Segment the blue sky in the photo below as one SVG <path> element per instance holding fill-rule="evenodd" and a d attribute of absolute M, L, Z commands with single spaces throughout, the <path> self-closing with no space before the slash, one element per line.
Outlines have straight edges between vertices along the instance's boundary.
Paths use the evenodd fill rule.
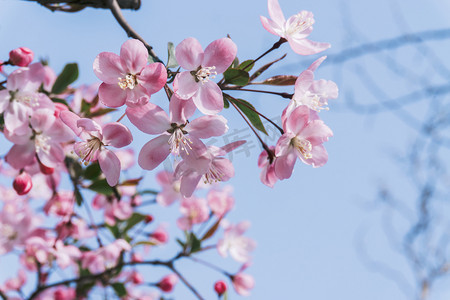
<path fill-rule="evenodd" d="M 405 154 L 405 147 L 417 134 L 389 112 L 372 116 L 362 116 L 350 110 L 345 100 L 352 95 L 358 103 L 366 104 L 376 102 L 364 87 L 362 72 L 366 72 L 376 79 L 388 95 L 395 97 L 414 87 L 402 81 L 396 81 L 376 58 L 366 57 L 354 63 L 334 66 L 325 61 L 316 73 L 316 77 L 336 81 L 341 88 L 340 98 L 330 101 L 330 111 L 321 113 L 321 117 L 334 130 L 334 137 L 325 145 L 329 153 L 329 163 L 322 168 L 314 169 L 298 162 L 292 179 L 277 183 L 273 190 L 259 183 L 259 170 L 256 165 L 260 149 L 254 136 L 249 139 L 249 153 L 236 153 L 233 158 L 236 168 L 236 177 L 229 182 L 235 186 L 236 207 L 229 217 L 233 221 L 248 219 L 253 223 L 248 235 L 258 242 L 252 267 L 247 271 L 256 278 L 256 285 L 249 299 L 324 299 L 412 299 L 411 290 L 401 287 L 385 274 L 379 274 L 366 266 L 362 248 L 376 261 L 381 261 L 396 270 L 409 282 L 415 284 L 406 261 L 391 247 L 383 230 L 383 213 L 368 206 L 380 185 L 389 185 L 403 190 L 403 195 L 413 194 L 403 171 L 392 157 Z M 104 51 L 117 52 L 127 37 L 108 11 L 89 9 L 74 14 L 52 13 L 39 5 L 22 1 L 5 0 L 1 2 L 0 17 L 0 58 L 5 57 L 11 49 L 22 46 L 32 49 L 38 57 L 48 58 L 52 67 L 59 72 L 66 62 L 78 62 L 81 76 L 75 84 L 90 83 L 98 80 L 92 71 L 92 63 L 97 54 Z M 278 39 L 261 28 L 259 15 L 268 16 L 266 0 L 230 0 L 226 2 L 199 0 L 194 1 L 172 0 L 169 5 L 167 1 L 143 1 L 142 8 L 136 12 L 124 12 L 128 20 L 165 61 L 167 41 L 178 43 L 188 36 L 196 37 L 205 48 L 211 41 L 229 34 L 238 46 L 238 55 L 241 60 L 257 57 Z M 391 38 L 407 32 L 444 28 L 449 26 L 448 12 L 450 7 L 442 1 L 411 1 L 405 2 L 385 0 L 375 1 L 335 1 L 331 0 L 301 1 L 279 0 L 286 17 L 303 10 L 314 12 L 316 23 L 310 39 L 333 44 L 324 54 L 331 55 L 361 43 Z M 267 56 L 274 59 L 288 52 L 288 57 L 268 72 L 267 76 L 285 73 L 297 75 L 322 54 L 308 57 L 301 57 L 292 52 L 286 44 L 280 50 Z M 214 297 L 211 278 L 220 278 L 206 269 L 187 263 L 182 269 L 208 300 Z M 239 94 L 269 116 L 275 118 L 279 117 L 287 101 L 278 97 L 256 94 Z M 251 133 L 232 110 L 223 113 L 229 120 L 230 128 L 246 135 Z M 403 48 L 387 54 L 406 64 L 414 60 L 414 52 Z M 194 299 L 181 284 L 173 295 L 178 299 L 188 300 Z M 149 138 L 143 134 L 137 134 L 133 146 L 138 150 Z M 450 290 L 444 286 L 432 299 L 444 299 L 450 297 Z M 160 213 L 161 218 L 176 218 L 177 207 Z M 220 264 L 231 271 L 236 270 L 238 265 L 227 259 Z M 449 49 L 447 44 L 433 43 L 438 54 Z M 419 65 L 408 65 L 421 76 L 428 70 Z M 163 255 L 176 251 L 173 245 L 154 252 Z M 160 92 L 151 99 L 158 102 L 166 101 Z M 411 114 L 421 114 L 420 106 L 411 108 Z M 443 80 L 429 71 L 428 79 Z M 217 255 L 211 254 L 206 257 L 220 261 Z M 242 299 L 233 293 L 229 299 Z M 152 184 L 151 176 L 147 176 L 148 183 Z M 6 264 L 0 256 L 0 265 Z"/>

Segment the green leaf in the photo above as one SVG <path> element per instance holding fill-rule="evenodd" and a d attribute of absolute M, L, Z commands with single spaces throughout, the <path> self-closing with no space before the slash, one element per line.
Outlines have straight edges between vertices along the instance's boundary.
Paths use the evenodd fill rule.
<path fill-rule="evenodd" d="M 76 202 L 78 206 L 81 206 L 83 202 L 83 198 L 81 194 L 79 189 L 77 188 L 74 190 Z"/>
<path fill-rule="evenodd" d="M 243 86 L 247 85 L 249 81 L 249 73 L 243 70 L 231 68 L 230 68 L 223 73 L 225 79 L 225 83 L 234 84 L 234 85 Z"/>
<path fill-rule="evenodd" d="M 189 239 L 190 249 L 190 253 L 194 253 L 199 251 L 201 248 L 201 242 L 196 236 L 194 233 L 191 233 Z"/>
<path fill-rule="evenodd" d="M 208 239 L 214 235 L 214 234 L 217 230 L 222 219 L 223 218 L 219 218 L 215 224 L 213 224 L 209 230 L 205 233 L 201 239 L 201 241 L 204 241 Z"/>
<path fill-rule="evenodd" d="M 167 68 L 175 68 L 179 65 L 176 59 L 175 52 L 175 48 L 173 43 L 171 42 L 169 42 L 168 45 L 168 57 Z"/>
<path fill-rule="evenodd" d="M 92 183 L 88 188 L 89 189 L 95 192 L 105 195 L 109 196 L 114 194 L 113 188 L 107 183 L 106 179 L 100 179 L 102 180 L 98 180 Z"/>
<path fill-rule="evenodd" d="M 54 97 L 50 99 L 54 102 L 63 104 L 67 106 L 68 108 L 69 106 L 69 105 L 66 100 L 59 98 Z"/>
<path fill-rule="evenodd" d="M 60 94 L 72 83 L 77 79 L 79 74 L 78 67 L 77 63 L 68 63 L 70 64 L 66 64 L 63 70 L 59 75 L 56 80 L 52 88 L 51 92 L 54 94 Z"/>
<path fill-rule="evenodd" d="M 90 164 L 84 171 L 84 178 L 90 180 L 92 180 L 98 178 L 101 174 L 102 172 L 98 163 L 99 162 L 97 162 Z"/>
<path fill-rule="evenodd" d="M 243 62 L 236 68 L 243 70 L 247 72 L 250 72 L 254 65 L 254 60 L 247 60 Z"/>
<path fill-rule="evenodd" d="M 116 293 L 118 297 L 123 297 L 127 295 L 127 292 L 125 287 L 123 283 L 117 282 L 116 282 L 111 285 L 114 290 Z"/>
<path fill-rule="evenodd" d="M 184 250 L 186 246 L 184 242 L 183 242 L 179 239 L 177 237 L 176 241 Z"/>
<path fill-rule="evenodd" d="M 225 109 L 229 108 L 230 104 L 228 100 L 227 100 L 225 96 L 223 98 L 224 103 L 224 107 Z"/>
<path fill-rule="evenodd" d="M 262 132 L 267 135 L 269 135 L 268 134 L 261 120 L 259 115 L 255 112 L 255 107 L 254 109 L 253 105 L 246 101 L 241 99 L 237 99 L 235 100 L 230 100 L 238 106 L 238 107 L 247 117 L 254 127 Z"/>
<path fill-rule="evenodd" d="M 125 233 L 137 224 L 144 220 L 146 217 L 147 216 L 134 212 L 131 217 L 128 219 L 127 224 L 123 231 Z"/>
<path fill-rule="evenodd" d="M 298 77 L 297 76 L 289 75 L 278 75 L 269 78 L 260 83 L 253 83 L 256 84 L 269 85 L 284 86 L 288 86 L 295 85 L 295 83 Z"/>
<path fill-rule="evenodd" d="M 87 114 L 90 118 L 102 116 L 111 112 L 117 111 L 113 108 L 103 108 L 93 111 L 95 112 L 90 112 L 90 106 L 92 105 L 89 105 L 88 114 Z"/>
<path fill-rule="evenodd" d="M 148 189 L 146 190 L 140 191 L 136 194 L 141 195 L 149 194 L 156 195 L 160 192 L 158 192 L 153 190 Z"/>
<path fill-rule="evenodd" d="M 233 62 L 229 68 L 237 68 L 239 65 L 239 61 L 238 57 L 235 57 L 234 61 L 233 59 Z"/>
<path fill-rule="evenodd" d="M 107 224 L 105 226 L 109 229 L 113 236 L 117 239 L 121 237 L 121 234 L 117 225 L 117 224 L 113 226 L 111 226 Z"/>
<path fill-rule="evenodd" d="M 150 241 L 140 241 L 136 243 L 132 246 L 134 247 L 136 246 L 143 245 L 154 246 L 158 244 L 155 243 Z"/>
<path fill-rule="evenodd" d="M 273 64 L 285 58 L 286 56 L 286 54 L 283 55 L 283 56 L 278 59 L 267 64 L 258 69 L 251 77 L 250 75 L 250 82 L 257 78 L 260 75 L 265 71 L 270 68 Z"/>

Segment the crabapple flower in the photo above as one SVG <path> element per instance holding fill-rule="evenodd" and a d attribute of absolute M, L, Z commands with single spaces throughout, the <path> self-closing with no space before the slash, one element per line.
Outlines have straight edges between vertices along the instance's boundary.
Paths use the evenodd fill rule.
<path fill-rule="evenodd" d="M 292 113 L 288 116 L 283 124 L 284 133 L 278 140 L 275 150 L 275 154 L 277 157 L 275 164 L 275 172 L 277 177 L 282 180 L 290 177 L 297 157 L 306 164 L 310 164 L 314 167 L 319 167 L 324 165 L 328 159 L 328 155 L 326 150 L 322 144 L 329 139 L 333 134 L 330 128 L 325 125 L 323 121 L 319 119 L 316 112 L 310 110 L 307 106 L 303 105 L 294 109 Z"/>
<path fill-rule="evenodd" d="M 167 230 L 164 225 L 160 225 L 151 233 L 149 234 L 150 242 L 154 243 L 156 245 L 164 244 L 168 242 L 169 238 L 169 235 Z"/>
<path fill-rule="evenodd" d="M 319 112 L 322 110 L 328 110 L 328 99 L 336 99 L 338 96 L 338 87 L 333 81 L 329 81 L 322 79 L 318 80 L 314 80 L 314 70 L 326 59 L 325 55 L 311 64 L 311 66 L 300 74 L 295 83 L 295 91 L 292 99 L 283 113 L 282 118 L 283 122 L 290 113 L 297 107 L 301 105 L 305 105 L 312 110 Z"/>
<path fill-rule="evenodd" d="M 244 143 L 246 141 L 237 141 L 224 146 L 220 148 L 213 146 L 209 146 L 207 149 L 205 145 L 196 144 L 198 156 L 186 156 L 177 166 L 175 170 L 175 177 L 180 180 L 180 191 L 183 196 L 190 197 L 197 187 L 201 180 L 210 184 L 221 181 L 226 181 L 234 176 L 234 168 L 231 162 L 227 159 L 222 157 Z"/>
<path fill-rule="evenodd" d="M 43 209 L 47 215 L 51 214 L 61 216 L 70 216 L 73 212 L 74 200 L 74 196 L 73 192 L 69 191 L 63 191 L 52 195 L 50 200 L 46 204 Z"/>
<path fill-rule="evenodd" d="M 233 190 L 232 186 L 227 186 L 222 190 L 212 189 L 208 192 L 207 197 L 208 204 L 213 214 L 220 218 L 222 217 L 229 211 L 233 208 L 234 204 L 234 199 L 232 195 L 232 190 Z"/>
<path fill-rule="evenodd" d="M 5 129 L 5 137 L 15 144 L 10 150 L 6 156 L 6 160 L 14 169 L 20 169 L 33 163 L 36 156 L 40 163 L 50 168 L 54 168 L 64 160 L 65 155 L 61 143 L 71 140 L 72 135 L 66 126 L 58 119 L 53 115 L 53 110 L 45 109 L 39 109 L 33 113 L 29 121 L 31 131 L 23 135 L 18 135 L 13 132 L 11 133 Z"/>
<path fill-rule="evenodd" d="M 177 224 L 180 229 L 186 231 L 190 230 L 194 224 L 199 224 L 204 222 L 208 220 L 209 216 L 209 210 L 206 199 L 201 198 L 192 197 L 190 198 L 184 198 L 181 202 L 180 210 L 183 216 L 177 220 Z"/>
<path fill-rule="evenodd" d="M 99 98 L 102 103 L 110 107 L 119 107 L 125 104 L 128 106 L 139 106 L 145 104 L 149 101 L 151 95 L 159 91 L 166 84 L 167 78 L 167 72 L 163 64 L 159 63 L 154 63 L 147 65 L 148 59 L 148 52 L 141 40 L 131 39 L 123 43 L 121 47 L 120 56 L 115 53 L 105 52 L 100 53 L 96 58 L 93 65 L 94 72 L 99 79 L 103 81 L 99 89 Z"/>
<path fill-rule="evenodd" d="M 25 283 L 27 279 L 26 273 L 23 269 L 19 269 L 17 277 L 11 278 L 5 281 L 4 285 L 0 289 L 1 291 L 5 292 L 12 291 L 16 291 L 20 290 Z"/>
<path fill-rule="evenodd" d="M 302 11 L 286 20 L 277 0 L 268 0 L 268 10 L 271 20 L 263 16 L 260 17 L 263 27 L 269 32 L 282 38 L 286 39 L 289 43 L 293 51 L 301 55 L 310 55 L 318 53 L 329 48 L 331 44 L 311 41 L 306 39 L 312 31 L 314 22 L 313 14 L 308 11 Z"/>
<path fill-rule="evenodd" d="M 34 57 L 34 55 L 33 51 L 28 48 L 24 47 L 21 47 L 10 51 L 9 56 L 9 60 L 12 65 L 15 65 L 21 67 L 27 67 L 32 61 Z"/>
<path fill-rule="evenodd" d="M 250 290 L 253 289 L 255 283 L 254 279 L 251 275 L 240 272 L 235 275 L 232 276 L 232 283 L 235 290 L 239 295 L 245 296 L 249 296 L 250 294 Z"/>
<path fill-rule="evenodd" d="M 275 157 L 272 158 L 272 162 L 266 150 L 263 150 L 258 158 L 258 167 L 262 169 L 260 175 L 260 179 L 262 183 L 270 187 L 273 187 L 278 180 L 278 177 L 276 176 L 275 169 L 275 162 L 277 158 Z M 272 146 L 268 149 L 274 153 L 275 153 L 275 148 L 276 147 Z"/>
<path fill-rule="evenodd" d="M 47 109 L 51 110 L 53 115 L 54 104 L 45 94 L 37 92 L 41 83 L 41 78 L 32 72 L 30 68 L 21 68 L 16 70 L 9 75 L 7 80 L 6 89 L 0 91 L 0 113 L 4 113 L 5 127 L 8 131 L 14 134 L 19 135 L 30 134 L 29 121 L 29 117 L 38 109 Z"/>
<path fill-rule="evenodd" d="M 103 272 L 107 269 L 115 266 L 120 255 L 122 251 L 131 251 L 131 246 L 125 240 L 121 239 L 117 239 L 112 243 L 106 246 L 100 248 L 94 251 L 84 252 L 82 258 L 82 268 L 87 269 L 94 274 Z"/>
<path fill-rule="evenodd" d="M 152 170 L 165 160 L 170 153 L 177 155 L 184 153 L 189 156 L 194 150 L 197 145 L 205 147 L 201 139 L 222 135 L 228 130 L 227 121 L 224 117 L 215 115 L 213 116 L 202 116 L 187 123 L 187 118 L 191 117 L 195 109 L 190 102 L 181 100 L 174 94 L 171 98 L 169 106 L 170 118 L 165 111 L 158 106 L 152 103 L 148 103 L 144 106 L 137 108 L 127 108 L 127 115 L 130 121 L 140 130 L 149 134 L 160 134 L 159 136 L 146 143 L 141 150 L 138 157 L 138 163 L 143 169 Z"/>
<path fill-rule="evenodd" d="M 169 206 L 175 201 L 181 198 L 182 196 L 180 193 L 180 180 L 175 179 L 173 172 L 161 171 L 156 175 L 156 179 L 159 184 L 162 188 L 161 192 L 157 193 L 156 200 L 161 206 Z"/>
<path fill-rule="evenodd" d="M 74 150 L 77 154 L 86 164 L 90 162 L 98 160 L 100 167 L 104 174 L 109 185 L 114 186 L 118 183 L 120 175 L 121 165 L 120 161 L 114 153 L 105 146 L 112 146 L 117 148 L 121 148 L 127 146 L 132 142 L 133 138 L 128 128 L 123 124 L 116 122 L 106 124 L 102 127 L 94 121 L 86 118 L 81 118 L 69 111 L 63 111 L 61 114 L 61 120 L 78 136 L 85 141 L 75 143 Z"/>
<path fill-rule="evenodd" d="M 73 263 L 82 256 L 81 252 L 78 248 L 73 245 L 64 245 L 64 244 L 61 240 L 57 240 L 54 244 L 54 248 L 52 252 L 55 257 L 58 264 L 60 268 L 64 269 L 66 268 Z"/>
<path fill-rule="evenodd" d="M 248 262 L 251 258 L 249 253 L 255 249 L 256 245 L 255 241 L 247 237 L 242 236 L 250 226 L 250 222 L 242 222 L 236 225 L 230 225 L 225 229 L 224 238 L 218 241 L 217 248 L 218 251 L 221 256 L 227 257 L 228 252 L 232 258 L 239 262 Z"/>
<path fill-rule="evenodd" d="M 200 111 L 205 114 L 218 114 L 223 108 L 223 100 L 222 91 L 216 83 L 210 80 L 214 78 L 217 74 L 223 73 L 232 64 L 237 52 L 237 47 L 233 41 L 229 38 L 223 38 L 213 41 L 204 51 L 199 42 L 194 38 L 187 38 L 177 45 L 175 53 L 177 61 L 183 69 L 187 70 L 176 75 L 174 82 L 174 90 L 181 99 L 192 99 L 195 104 Z"/>
<path fill-rule="evenodd" d="M 92 206 L 94 209 L 98 209 L 105 208 L 104 215 L 105 222 L 110 226 L 114 226 L 116 222 L 116 219 L 121 220 L 125 220 L 129 218 L 132 214 L 133 210 L 129 202 L 123 200 L 119 201 L 115 198 L 109 199 L 104 195 L 98 194 L 93 198 Z"/>

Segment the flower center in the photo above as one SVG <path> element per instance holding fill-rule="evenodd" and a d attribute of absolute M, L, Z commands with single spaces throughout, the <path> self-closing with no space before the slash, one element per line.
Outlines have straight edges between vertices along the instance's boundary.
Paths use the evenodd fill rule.
<path fill-rule="evenodd" d="M 3 224 L 0 229 L 0 232 L 2 236 L 6 238 L 6 239 L 11 241 L 16 239 L 18 235 L 16 231 L 15 232 L 14 227 L 8 224 Z"/>
<path fill-rule="evenodd" d="M 92 137 L 92 138 L 87 140 L 83 145 L 79 153 L 80 157 L 86 166 L 89 162 L 95 160 L 97 152 L 101 148 L 103 144 L 102 144 L 101 140 L 96 137 Z"/>
<path fill-rule="evenodd" d="M 29 107 L 35 107 L 39 106 L 39 102 L 38 97 L 36 93 L 32 93 L 14 92 L 10 92 L 11 97 L 11 101 L 15 100 L 16 101 L 25 105 Z"/>
<path fill-rule="evenodd" d="M 290 19 L 287 25 L 286 32 L 287 35 L 293 35 L 304 31 L 309 28 L 314 24 L 314 20 L 312 17 L 308 16 L 308 12 L 304 11 L 302 11 L 296 15 L 290 18 Z"/>
<path fill-rule="evenodd" d="M 36 152 L 41 151 L 48 155 L 50 151 L 50 147 L 49 142 L 51 139 L 50 137 L 45 135 L 41 133 L 37 133 L 35 137 L 34 136 L 35 146 Z"/>
<path fill-rule="evenodd" d="M 169 138 L 168 143 L 170 146 L 170 151 L 175 155 L 180 155 L 180 150 L 185 152 L 188 156 L 189 154 L 189 150 L 192 150 L 192 147 L 189 145 L 193 143 L 192 142 L 189 138 L 185 136 L 188 132 L 184 130 L 183 129 L 185 125 L 179 125 L 175 123 L 171 123 L 172 128 L 166 131 L 172 135 Z"/>
<path fill-rule="evenodd" d="M 216 71 L 212 71 L 215 69 L 215 66 L 211 66 L 213 67 L 200 67 L 194 75 L 196 79 L 197 82 L 201 82 L 203 84 L 209 81 L 210 78 L 213 79 L 217 73 Z"/>
<path fill-rule="evenodd" d="M 215 166 L 214 163 L 211 163 L 210 167 L 206 173 L 204 174 L 203 179 L 205 184 L 208 183 L 210 184 L 222 181 L 223 175 L 224 175 L 222 171 Z"/>
<path fill-rule="evenodd" d="M 291 141 L 291 143 L 296 149 L 298 151 L 302 154 L 305 159 L 311 159 L 312 157 L 311 151 L 312 149 L 312 145 L 308 140 L 299 138 L 300 137 L 294 137 Z"/>
<path fill-rule="evenodd" d="M 299 99 L 295 99 L 295 100 L 298 104 L 298 102 L 307 106 L 311 109 L 316 111 L 319 112 L 322 110 L 329 110 L 329 108 L 325 105 L 328 105 L 328 102 L 326 101 L 327 95 L 323 95 L 311 93 L 310 91 L 307 91 L 304 96 Z M 326 99 L 322 101 L 321 102 L 322 99 Z"/>
<path fill-rule="evenodd" d="M 131 74 L 127 74 L 124 78 L 119 77 L 118 80 L 118 84 L 121 89 L 126 90 L 127 88 L 131 90 L 134 89 L 134 88 L 137 84 L 136 76 Z"/>

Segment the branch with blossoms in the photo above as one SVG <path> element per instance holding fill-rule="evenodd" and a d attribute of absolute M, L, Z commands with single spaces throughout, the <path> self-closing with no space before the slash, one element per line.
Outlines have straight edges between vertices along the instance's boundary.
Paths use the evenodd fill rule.
<path fill-rule="evenodd" d="M 128 35 L 133 38 L 124 42 L 119 53 L 101 52 L 93 62 L 94 73 L 103 83 L 77 87 L 71 86 L 78 76 L 78 66 L 72 63 L 65 66 L 59 76 L 43 62 L 33 62 L 33 52 L 26 48 L 15 49 L 1 65 L 5 78 L 0 87 L 1 128 L 5 138 L 13 144 L 5 157 L 0 171 L 7 181 L 13 178 L 12 189 L 0 185 L 2 208 L 0 215 L 0 254 L 19 253 L 17 277 L 9 278 L 0 288 L 1 298 L 17 297 L 31 299 L 57 298 L 62 299 L 85 298 L 98 291 L 112 292 L 122 299 L 165 299 L 179 280 L 197 299 L 205 299 L 178 266 L 178 261 L 188 259 L 219 273 L 214 289 L 219 298 L 226 298 L 229 293 L 225 279 L 232 284 L 237 294 L 247 296 L 254 285 L 254 277 L 244 272 L 251 265 L 251 254 L 257 243 L 244 235 L 250 224 L 247 220 L 233 225 L 226 218 L 234 206 L 231 186 L 219 186 L 234 176 L 234 165 L 225 156 L 247 142 L 241 139 L 222 146 L 207 146 L 208 139 L 224 135 L 229 128 L 227 119 L 219 114 L 225 109 L 233 108 L 243 118 L 260 142 L 263 150 L 258 160 L 262 183 L 271 187 L 278 181 L 291 177 L 297 158 L 314 167 L 323 166 L 329 157 L 323 145 L 333 133 L 318 116 L 320 111 L 327 110 L 328 99 L 337 98 L 338 88 L 332 81 L 314 79 L 314 72 L 327 57 L 320 57 L 298 76 L 280 75 L 257 81 L 264 72 L 283 58 L 257 66 L 267 55 L 287 43 L 299 55 L 312 55 L 326 50 L 330 44 L 307 40 L 315 20 L 311 12 L 303 11 L 286 20 L 276 0 L 268 0 L 270 18 L 260 17 L 264 28 L 280 38 L 267 50 L 256 58 L 239 62 L 237 45 L 228 37 L 216 39 L 204 49 L 194 37 L 186 38 L 175 47 L 170 42 L 168 63 L 164 64 L 145 40 L 124 19 L 116 0 L 110 0 L 107 6 Z M 175 223 L 182 233 L 176 240 L 177 250 L 170 260 L 162 260 L 147 251 L 171 242 L 162 218 L 152 213 L 152 205 L 167 207 L 179 202 L 179 216 Z M 281 124 L 274 123 L 247 100 L 241 99 L 244 92 L 249 100 L 255 92 L 290 99 L 282 113 Z M 159 186 L 151 190 L 144 183 L 144 177 L 132 177 L 131 172 L 136 160 L 141 169 L 155 171 L 164 161 L 173 161 L 172 168 L 157 172 L 155 176 Z M 223 269 L 215 263 L 201 259 L 202 253 L 215 248 L 221 257 L 231 256 L 241 267 L 233 271 Z M 267 145 L 260 136 L 267 133 L 262 118 L 281 133 L 277 145 Z M 135 129 L 153 136 L 136 154 L 131 146 Z M 169 272 L 165 277 L 150 279 L 142 275 L 148 267 L 164 267 Z M 167 107 L 158 106 L 151 101 L 164 88 L 168 102 Z M 271 86 L 294 86 L 293 92 L 270 91 Z M 135 128 L 129 128 L 121 122 L 126 116 Z M 60 8 L 55 0 L 49 9 L 74 11 Z M 267 90 L 247 88 L 253 86 L 268 86 Z M 121 115 L 117 121 L 111 121 L 112 113 Z M 38 277 L 34 283 L 28 278 L 31 273 Z M 30 203 L 41 203 L 41 209 L 35 209 Z M 223 76 L 216 83 L 215 76 Z"/>

